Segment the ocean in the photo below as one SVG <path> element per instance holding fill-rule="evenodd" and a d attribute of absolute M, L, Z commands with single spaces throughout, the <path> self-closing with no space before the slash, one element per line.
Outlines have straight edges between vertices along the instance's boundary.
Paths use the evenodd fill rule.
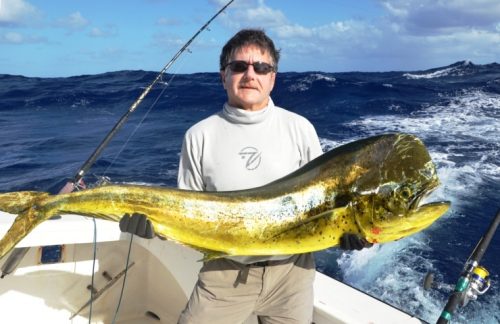
<path fill-rule="evenodd" d="M 442 183 L 429 197 L 428 201 L 448 200 L 452 202 L 451 210 L 428 229 L 408 238 L 363 250 L 345 253 L 334 248 L 316 253 L 318 270 L 351 285 L 429 322 L 437 320 L 470 254 L 500 207 L 500 64 L 476 65 L 465 60 L 448 66 L 421 71 L 368 73 L 280 72 L 272 96 L 275 103 L 308 118 L 315 126 L 325 151 L 342 144 L 377 134 L 401 132 L 417 135 L 428 147 Z M 121 71 L 94 75 L 85 75 L 62 78 L 37 78 L 0 74 L 0 192 L 27 190 L 41 190 L 55 193 L 75 174 L 101 141 L 149 83 L 156 77 L 157 72 L 137 71 Z M 155 87 L 98 159 L 85 178 L 87 185 L 95 185 L 104 179 L 114 182 L 175 186 L 180 148 L 184 133 L 192 124 L 220 110 L 226 98 L 217 73 L 167 74 L 161 83 Z M 459 310 L 454 317 L 454 323 L 500 323 L 500 234 L 496 234 L 481 263 L 490 271 L 492 286 L 486 293 Z M 423 283 L 427 271 L 435 274 L 436 286 L 431 290 L 424 290 Z"/>

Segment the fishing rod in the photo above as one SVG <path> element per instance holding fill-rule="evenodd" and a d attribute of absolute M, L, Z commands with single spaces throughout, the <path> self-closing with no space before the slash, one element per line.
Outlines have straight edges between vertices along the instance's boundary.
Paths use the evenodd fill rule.
<path fill-rule="evenodd" d="M 437 324 L 444 324 L 449 323 L 458 306 L 464 307 L 470 300 L 476 300 L 478 295 L 484 294 L 490 288 L 489 272 L 479 264 L 491 241 L 500 223 L 500 208 L 495 217 L 491 223 L 483 237 L 479 241 L 472 253 L 465 264 L 463 271 L 457 282 L 454 290 L 450 296 L 447 303 L 438 320 L 437 319 Z"/>
<path fill-rule="evenodd" d="M 183 52 L 187 50 L 190 45 L 199 34 L 209 26 L 211 22 L 219 16 L 234 0 L 230 0 L 197 31 L 181 48 L 163 68 L 158 74 L 156 78 L 150 83 L 133 103 L 121 118 L 117 122 L 111 130 L 105 137 L 95 150 L 76 173 L 72 180 L 68 181 L 58 193 L 68 193 L 83 186 L 83 177 L 96 161 L 98 157 L 121 127 L 125 124 L 131 114 L 134 112 L 151 90 L 155 84 L 162 80 L 163 75 L 178 58 Z M 92 294 L 88 304 L 92 311 L 92 304 L 94 300 Z M 127 258 L 127 264 L 124 271 L 125 277 L 129 266 Z M 90 310 L 89 319 L 89 323 L 90 323 L 92 315 Z M 115 319 L 118 311 L 119 305 L 118 306 L 115 315 Z M 92 283 L 94 276 L 94 271 L 92 274 Z M 125 278 L 123 283 L 125 285 Z M 82 307 L 85 308 L 87 304 Z"/>
<path fill-rule="evenodd" d="M 118 121 L 111 130 L 105 137 L 99 145 L 82 166 L 78 170 L 72 180 L 68 181 L 58 193 L 69 193 L 76 189 L 84 186 L 82 179 L 86 173 L 92 166 L 98 157 L 121 127 L 125 124 L 129 117 L 137 108 L 141 104 L 143 100 L 151 90 L 155 84 L 162 80 L 163 75 L 179 57 L 183 52 L 187 50 L 189 46 L 200 33 L 208 27 L 210 23 L 224 11 L 234 0 L 230 0 L 192 36 L 162 69 L 157 76 L 144 90 L 140 95 L 132 104 L 126 112 Z M 19 263 L 29 249 L 28 247 L 14 249 L 4 264 L 1 269 L 1 278 L 9 274 L 16 269 Z"/>
<path fill-rule="evenodd" d="M 121 127 L 125 124 L 129 117 L 137 108 L 153 87 L 157 83 L 161 80 L 163 75 L 178 58 L 183 52 L 187 50 L 189 46 L 200 33 L 207 28 L 209 24 L 225 10 L 234 0 L 230 0 L 192 36 L 162 69 L 157 76 L 144 90 L 132 104 L 127 111 L 118 121 L 83 165 L 78 170 L 72 180 L 68 181 L 65 186 L 61 189 L 60 193 L 66 193 L 72 191 L 80 185 L 83 178 L 86 173 L 92 166 L 98 157 L 111 140 Z"/>
<path fill-rule="evenodd" d="M 57 194 L 69 193 L 84 186 L 83 181 L 83 177 L 96 161 L 98 157 L 109 143 L 114 136 L 126 122 L 131 114 L 134 112 L 151 90 L 155 84 L 162 80 L 162 76 L 191 44 L 195 40 L 199 34 L 207 28 L 213 20 L 217 18 L 234 0 L 230 0 L 197 31 L 182 47 L 163 68 L 154 80 L 150 83 L 133 103 L 122 117 L 117 122 L 111 130 L 105 137 L 96 149 L 79 169 L 73 178 L 65 184 Z M 0 278 L 3 278 L 15 270 L 29 249 L 29 247 L 23 247 L 21 248 L 15 248 L 4 263 L 0 271 Z"/>

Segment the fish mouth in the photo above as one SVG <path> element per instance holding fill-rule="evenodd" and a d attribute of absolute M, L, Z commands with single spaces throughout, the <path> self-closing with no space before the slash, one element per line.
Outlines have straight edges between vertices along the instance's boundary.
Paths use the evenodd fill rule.
<path fill-rule="evenodd" d="M 416 228 L 420 230 L 426 228 L 443 215 L 449 208 L 452 202 L 446 201 L 442 201 L 440 202 L 433 202 L 422 205 L 410 211 L 409 210 L 409 215 L 405 218 L 406 222 L 413 225 L 408 228 Z"/>
<path fill-rule="evenodd" d="M 424 189 L 417 193 L 413 199 L 409 202 L 408 207 L 408 211 L 411 212 L 416 210 L 425 205 L 420 206 L 420 203 L 422 199 L 426 196 L 430 194 L 430 193 L 434 188 L 430 189 Z"/>
<path fill-rule="evenodd" d="M 381 243 L 398 240 L 421 231 L 433 224 L 438 219 L 447 212 L 451 204 L 449 201 L 443 201 L 439 202 L 434 202 L 422 205 L 408 211 L 404 217 L 400 217 L 394 218 L 388 221 L 378 222 L 373 226 L 372 230 L 365 233 L 367 241 L 374 243 Z"/>
<path fill-rule="evenodd" d="M 439 181 L 435 181 L 429 183 L 420 190 L 415 194 L 413 199 L 409 202 L 408 207 L 408 212 L 413 212 L 426 205 L 426 204 L 420 206 L 420 203 L 423 198 L 427 196 L 436 189 L 439 184 Z M 437 202 L 437 204 L 443 203 L 441 202 Z M 434 203 L 430 203 L 431 206 Z"/>

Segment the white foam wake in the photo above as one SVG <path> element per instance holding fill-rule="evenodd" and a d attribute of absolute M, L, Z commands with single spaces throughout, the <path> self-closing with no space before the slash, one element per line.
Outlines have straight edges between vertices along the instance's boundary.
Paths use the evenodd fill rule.
<path fill-rule="evenodd" d="M 471 192 L 479 193 L 485 183 L 498 183 L 500 179 L 500 144 L 498 132 L 500 128 L 500 95 L 477 90 L 468 90 L 449 97 L 444 96 L 442 104 L 427 106 L 409 115 L 403 116 L 397 114 L 370 116 L 351 122 L 348 126 L 365 134 L 373 135 L 392 132 L 400 132 L 414 134 L 423 140 L 426 144 L 436 165 L 442 185 L 427 199 L 431 201 L 452 200 L 452 212 L 447 215 L 447 220 L 439 221 L 427 230 L 397 242 L 388 243 L 358 252 L 344 253 L 338 260 L 344 281 L 368 292 L 395 306 L 399 307 L 428 321 L 435 322 L 443 308 L 447 295 L 452 289 L 454 279 L 442 278 L 438 280 L 452 285 L 442 284 L 439 291 L 423 291 L 422 282 L 426 272 L 434 270 L 432 255 L 445 252 L 429 251 L 429 243 L 437 237 L 438 232 L 447 230 L 439 227 L 453 218 L 463 217 L 458 211 L 470 204 Z M 459 314 L 454 315 L 454 323 L 493 323 L 499 321 L 500 295 L 498 289 L 494 288 L 477 303 L 472 303 Z M 325 146 L 333 143 L 323 141 Z M 459 264 L 466 260 L 455 260 Z"/>

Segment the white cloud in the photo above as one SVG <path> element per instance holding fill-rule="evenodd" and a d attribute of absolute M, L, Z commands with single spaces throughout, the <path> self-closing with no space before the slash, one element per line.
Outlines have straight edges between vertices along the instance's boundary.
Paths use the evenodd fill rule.
<path fill-rule="evenodd" d="M 272 9 L 263 5 L 258 6 L 260 7 L 252 8 L 248 9 L 239 13 L 239 18 L 247 24 L 256 25 L 260 25 L 266 27 L 270 27 L 279 26 L 282 24 L 286 23 L 286 17 L 281 11 Z"/>
<path fill-rule="evenodd" d="M 366 20 L 362 15 L 351 18 L 334 19 L 320 24 L 310 20 L 306 24 L 285 15 L 286 7 L 281 10 L 264 0 L 235 1 L 226 13 L 217 19 L 233 33 L 242 28 L 251 27 L 264 28 L 281 50 L 282 58 L 279 66 L 282 71 L 296 71 L 299 64 L 302 70 L 349 71 L 357 70 L 366 71 L 407 70 L 430 68 L 449 64 L 470 58 L 474 63 L 497 61 L 500 54 L 500 0 L 377 0 L 383 12 Z M 172 35 L 157 34 L 153 42 L 162 49 L 180 48 L 184 41 Z M 211 0 L 215 7 L 219 8 L 226 3 L 226 0 Z"/>
<path fill-rule="evenodd" d="M 6 43 L 11 43 L 16 44 L 23 43 L 24 39 L 23 35 L 19 33 L 15 32 L 8 32 L 4 34 L 2 38 Z"/>
<path fill-rule="evenodd" d="M 389 13 L 395 17 L 402 18 L 406 18 L 408 15 L 408 10 L 404 7 L 406 6 L 401 6 L 393 5 L 391 2 L 387 1 L 382 1 L 383 6 L 386 8 Z"/>
<path fill-rule="evenodd" d="M 249 0 L 247 1 L 235 2 L 227 15 L 222 15 L 221 20 L 224 24 L 234 29 L 239 29 L 247 27 L 256 27 L 266 29 L 273 27 L 278 27 L 289 23 L 284 13 L 279 10 L 273 9 L 265 4 L 263 0 Z"/>
<path fill-rule="evenodd" d="M 91 37 L 99 38 L 104 37 L 111 37 L 115 35 L 116 35 L 116 27 L 112 26 L 107 26 L 103 28 L 95 27 L 91 28 L 88 35 Z"/>
<path fill-rule="evenodd" d="M 495 26 L 500 20 L 500 1 L 496 0 L 384 0 L 380 2 L 389 14 L 392 21 L 397 23 L 409 33 L 414 34 L 434 34 L 455 32 L 466 29 L 475 28 L 494 30 Z"/>
<path fill-rule="evenodd" d="M 309 28 L 304 27 L 297 24 L 291 25 L 290 23 L 289 25 L 285 25 L 277 26 L 274 30 L 274 31 L 277 35 L 279 37 L 283 39 L 290 38 L 305 38 L 313 36 L 314 32 L 314 31 Z"/>
<path fill-rule="evenodd" d="M 172 26 L 179 25 L 181 21 L 175 18 L 170 18 L 160 17 L 156 22 L 157 25 L 162 26 Z"/>
<path fill-rule="evenodd" d="M 33 6 L 23 0 L 0 0 L 0 26 L 13 26 L 22 25 L 26 23 L 31 19 L 38 16 L 39 14 L 38 10 Z"/>
<path fill-rule="evenodd" d="M 92 37 L 104 37 L 105 35 L 104 31 L 102 29 L 95 27 L 94 27 L 90 30 L 89 35 Z"/>
<path fill-rule="evenodd" d="M 46 42 L 46 39 L 40 37 L 34 36 L 27 36 L 21 33 L 17 32 L 7 32 L 3 34 L 0 34 L 0 43 L 8 44 L 21 45 L 19 44 L 37 43 Z"/>
<path fill-rule="evenodd" d="M 282 51 L 283 61 L 293 62 L 298 60 L 307 65 L 307 61 L 311 58 L 311 66 L 323 65 L 332 67 L 332 62 L 338 62 L 339 67 L 342 63 L 340 57 L 362 56 L 366 51 L 378 46 L 376 42 L 380 35 L 380 29 L 371 24 L 360 20 L 346 20 L 332 21 L 326 24 L 308 27 L 289 20 L 282 11 L 269 7 L 264 0 L 248 0 L 235 5 L 229 14 L 223 20 L 226 25 L 232 29 L 238 29 L 250 26 L 264 28 Z M 295 69 L 292 67 L 285 67 L 285 69 Z"/>
<path fill-rule="evenodd" d="M 244 20 L 246 9 L 242 7 L 237 20 L 239 24 L 271 20 L 272 12 L 274 21 L 267 24 L 266 29 L 282 51 L 284 70 L 293 69 L 293 63 L 298 60 L 306 66 L 309 57 L 311 67 L 332 71 L 339 70 L 388 70 L 406 70 L 416 68 L 426 68 L 449 64 L 466 59 L 482 62 L 496 62 L 500 56 L 500 0 L 385 0 L 380 2 L 387 14 L 368 20 L 360 18 L 355 19 L 333 20 L 326 24 L 306 27 L 296 22 L 291 21 L 280 11 L 270 8 L 262 0 L 255 4 L 259 8 L 246 16 L 250 20 Z"/>
<path fill-rule="evenodd" d="M 176 49 L 180 48 L 185 44 L 186 40 L 177 36 L 175 36 L 169 33 L 161 32 L 159 32 L 154 35 L 153 36 L 153 45 L 157 46 L 163 49 Z"/>
<path fill-rule="evenodd" d="M 67 16 L 62 18 L 58 19 L 56 23 L 56 26 L 73 31 L 81 30 L 88 26 L 91 23 L 85 18 L 84 18 L 80 12 L 74 12 Z"/>

